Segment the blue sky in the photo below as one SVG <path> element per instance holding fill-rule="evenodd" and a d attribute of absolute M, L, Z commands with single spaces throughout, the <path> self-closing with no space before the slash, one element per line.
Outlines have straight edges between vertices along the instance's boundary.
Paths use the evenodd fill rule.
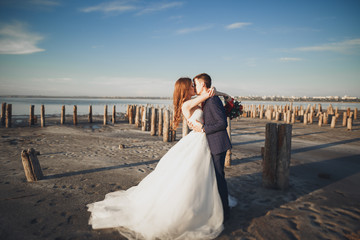
<path fill-rule="evenodd" d="M 214 86 L 232 95 L 283 96 L 360 96 L 360 1 L 339 0 L 295 1 L 260 1 L 254 0 L 214 1 L 193 0 L 185 1 L 149 1 L 135 0 L 121 1 L 0 0 L 0 95 L 51 95 L 74 96 L 172 96 L 174 82 L 181 76 L 193 77 L 199 73 L 206 72 L 212 77 Z"/>

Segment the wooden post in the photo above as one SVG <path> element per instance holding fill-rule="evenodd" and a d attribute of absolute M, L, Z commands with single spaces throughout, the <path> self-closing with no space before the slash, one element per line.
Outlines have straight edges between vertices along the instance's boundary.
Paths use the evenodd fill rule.
<path fill-rule="evenodd" d="M 43 179 L 43 175 L 40 164 L 37 158 L 37 154 L 35 150 L 32 148 L 27 150 L 23 150 L 21 154 L 22 163 L 24 168 L 25 175 L 28 182 L 31 182 Z"/>
<path fill-rule="evenodd" d="M 88 122 L 91 123 L 93 122 L 92 111 L 92 105 L 89 105 L 89 109 Z"/>
<path fill-rule="evenodd" d="M 313 124 L 313 122 L 314 110 L 312 109 L 309 115 L 309 123 L 312 124 Z"/>
<path fill-rule="evenodd" d="M 320 111 L 319 115 L 318 126 L 321 127 L 322 127 L 323 119 L 323 115 Z"/>
<path fill-rule="evenodd" d="M 323 115 L 323 124 L 328 124 L 328 117 L 326 112 L 324 112 Z"/>
<path fill-rule="evenodd" d="M 1 118 L 0 122 L 0 126 L 5 126 L 6 112 L 6 104 L 4 101 L 2 104 Z"/>
<path fill-rule="evenodd" d="M 280 113 L 278 112 L 276 112 L 275 119 L 275 121 L 279 121 L 279 117 Z"/>
<path fill-rule="evenodd" d="M 77 125 L 78 121 L 77 116 L 77 107 L 78 106 L 74 105 L 73 110 L 73 124 L 76 125 Z"/>
<path fill-rule="evenodd" d="M 126 116 L 128 119 L 129 121 L 129 115 L 130 105 L 127 105 Z"/>
<path fill-rule="evenodd" d="M 276 171 L 276 180 L 277 188 L 281 189 L 282 190 L 286 190 L 289 186 L 289 171 L 291 155 L 291 143 L 292 129 L 292 125 L 288 124 L 280 124 L 278 127 L 278 144 Z"/>
<path fill-rule="evenodd" d="M 347 116 L 351 116 L 350 115 L 351 110 L 348 106 L 347 111 Z"/>
<path fill-rule="evenodd" d="M 344 112 L 343 115 L 343 124 L 341 124 L 345 127 L 347 124 L 347 112 Z"/>
<path fill-rule="evenodd" d="M 337 119 L 335 115 L 333 117 L 332 115 L 331 124 L 331 128 L 335 128 L 336 122 Z"/>
<path fill-rule="evenodd" d="M 182 137 L 185 137 L 189 132 L 189 128 L 187 124 L 187 120 L 183 115 L 182 122 Z"/>
<path fill-rule="evenodd" d="M 350 130 L 351 132 L 352 128 L 352 118 L 348 118 L 347 121 L 347 130 Z"/>
<path fill-rule="evenodd" d="M 30 109 L 29 120 L 29 126 L 31 126 L 35 124 L 34 111 L 34 107 L 35 107 L 34 105 L 30 105 Z"/>
<path fill-rule="evenodd" d="M 305 124 L 303 125 L 307 125 L 308 121 L 308 115 L 307 117 L 308 113 L 304 113 L 303 119 L 304 119 L 303 123 Z"/>
<path fill-rule="evenodd" d="M 295 124 L 295 114 L 297 113 L 293 112 L 291 118 L 291 123 L 294 124 Z"/>
<path fill-rule="evenodd" d="M 140 110 L 141 106 L 139 105 L 136 106 L 135 121 L 135 125 L 136 127 L 140 127 L 141 123 L 140 122 L 140 116 L 141 118 L 140 114 Z"/>
<path fill-rule="evenodd" d="M 45 109 L 44 105 L 41 105 L 41 127 L 45 127 Z"/>
<path fill-rule="evenodd" d="M 170 121 L 170 117 L 169 110 L 165 109 L 164 110 L 164 119 L 163 123 L 164 121 L 163 128 L 163 141 L 165 142 L 169 142 L 169 133 Z"/>
<path fill-rule="evenodd" d="M 231 149 L 228 149 L 226 153 L 225 162 L 224 166 L 226 167 L 230 167 L 231 165 L 231 153 L 232 155 Z M 230 117 L 227 117 L 227 125 L 228 123 L 227 129 L 227 133 L 230 139 L 230 141 L 232 140 L 231 137 L 231 122 Z"/>
<path fill-rule="evenodd" d="M 112 123 L 115 124 L 116 122 L 116 105 L 113 105 L 112 112 Z"/>
<path fill-rule="evenodd" d="M 146 131 L 147 121 L 147 107 L 143 107 L 142 116 L 142 131 Z"/>
<path fill-rule="evenodd" d="M 107 120 L 108 106 L 106 105 L 105 104 L 104 109 L 103 124 L 103 125 L 107 125 Z"/>
<path fill-rule="evenodd" d="M 262 175 L 262 182 L 263 186 L 268 188 L 272 188 L 276 187 L 276 172 L 277 150 L 278 135 L 277 130 L 277 124 L 273 123 L 268 123 L 266 124 L 265 135 L 265 141 L 264 154 L 262 164 L 263 168 Z"/>
<path fill-rule="evenodd" d="M 151 109 L 151 121 L 150 134 L 151 136 L 155 136 L 156 134 L 156 109 L 157 108 L 153 107 Z"/>
<path fill-rule="evenodd" d="M 6 128 L 10 128 L 12 124 L 12 104 L 7 104 L 6 109 L 6 113 L 5 126 Z"/>
<path fill-rule="evenodd" d="M 174 120 L 174 115 L 175 115 L 173 111 L 172 111 L 170 115 L 170 140 L 171 142 L 176 141 L 176 129 L 174 129 L 174 124 L 173 126 Z"/>
<path fill-rule="evenodd" d="M 63 105 L 61 111 L 61 119 L 60 120 L 62 126 L 65 122 L 65 105 Z"/>
<path fill-rule="evenodd" d="M 356 107 L 354 110 L 354 120 L 357 120 L 358 110 Z"/>
<path fill-rule="evenodd" d="M 163 134 L 163 117 L 162 110 L 160 107 L 158 110 L 158 136 L 162 136 Z"/>

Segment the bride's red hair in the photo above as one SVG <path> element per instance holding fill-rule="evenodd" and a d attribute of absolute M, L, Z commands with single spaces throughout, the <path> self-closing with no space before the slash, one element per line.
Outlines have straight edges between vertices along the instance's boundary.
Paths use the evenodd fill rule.
<path fill-rule="evenodd" d="M 181 78 L 180 78 L 176 81 L 173 95 L 174 115 L 173 126 L 173 130 L 176 130 L 181 120 L 181 109 L 183 104 L 188 97 L 189 95 L 189 90 L 193 81 L 189 78 L 185 77 Z"/>

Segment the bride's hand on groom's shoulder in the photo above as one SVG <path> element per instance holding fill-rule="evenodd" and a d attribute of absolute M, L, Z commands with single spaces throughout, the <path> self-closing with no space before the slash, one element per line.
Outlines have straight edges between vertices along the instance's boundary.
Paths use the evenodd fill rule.
<path fill-rule="evenodd" d="M 210 98 L 214 96 L 216 92 L 216 88 L 214 87 L 210 88 L 204 93 L 206 94 L 208 98 Z"/>

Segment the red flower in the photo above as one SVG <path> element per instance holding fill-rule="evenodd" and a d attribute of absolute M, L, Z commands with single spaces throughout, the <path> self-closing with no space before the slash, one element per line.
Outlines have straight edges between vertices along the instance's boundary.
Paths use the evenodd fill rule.
<path fill-rule="evenodd" d="M 226 103 L 225 108 L 226 113 L 227 117 L 230 117 L 230 119 L 236 118 L 242 114 L 243 106 L 237 101 L 232 98 L 231 100 Z"/>

